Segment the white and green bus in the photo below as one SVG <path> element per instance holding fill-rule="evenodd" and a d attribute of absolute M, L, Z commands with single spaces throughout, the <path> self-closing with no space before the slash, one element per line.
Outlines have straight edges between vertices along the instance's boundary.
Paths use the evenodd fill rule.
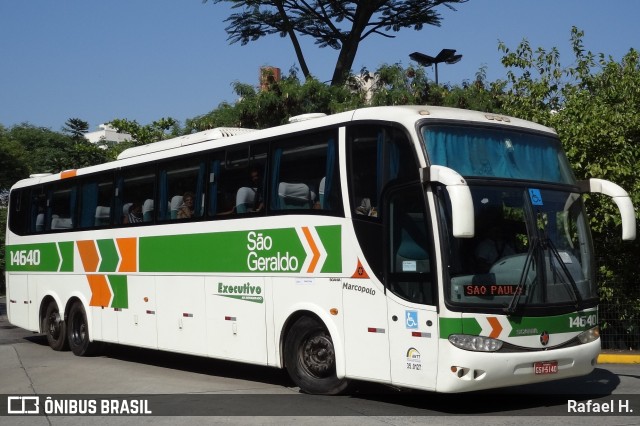
<path fill-rule="evenodd" d="M 554 130 L 515 118 L 472 111 L 425 106 L 367 108 L 328 116 L 308 115 L 283 126 L 262 130 L 216 129 L 125 150 L 115 162 L 49 175 L 39 175 L 17 182 L 11 190 L 6 245 L 7 306 L 11 324 L 45 334 L 51 347 L 81 356 L 95 352 L 104 342 L 163 350 L 287 369 L 294 382 L 305 392 L 323 394 L 343 393 L 351 379 L 440 392 L 459 392 L 545 381 L 587 374 L 594 368 L 600 348 L 594 256 L 582 194 L 596 192 L 613 196 L 622 217 L 622 239 L 635 239 L 635 212 L 626 191 L 605 180 L 576 181 Z"/>

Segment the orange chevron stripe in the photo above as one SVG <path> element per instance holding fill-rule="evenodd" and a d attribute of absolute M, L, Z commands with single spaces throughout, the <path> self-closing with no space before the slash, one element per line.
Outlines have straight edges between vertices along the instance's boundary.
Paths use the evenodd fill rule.
<path fill-rule="evenodd" d="M 503 329 L 497 317 L 487 317 L 487 319 L 492 328 L 492 332 L 490 333 L 489 337 L 494 338 L 498 338 Z"/>
<path fill-rule="evenodd" d="M 115 240 L 118 247 L 120 254 L 121 260 L 118 272 L 137 272 L 137 238 L 121 238 Z"/>
<path fill-rule="evenodd" d="M 302 229 L 306 239 L 313 253 L 313 257 L 309 266 L 307 272 L 310 273 L 314 272 L 320 257 L 320 253 L 313 239 L 308 227 L 303 227 Z"/>
<path fill-rule="evenodd" d="M 105 275 L 86 275 L 92 292 L 91 299 L 89 305 L 93 306 L 108 307 L 111 300 L 112 295 Z"/>
<path fill-rule="evenodd" d="M 94 240 L 85 240 L 76 242 L 78 249 L 82 262 L 85 272 L 96 272 L 100 262 L 100 258 Z"/>

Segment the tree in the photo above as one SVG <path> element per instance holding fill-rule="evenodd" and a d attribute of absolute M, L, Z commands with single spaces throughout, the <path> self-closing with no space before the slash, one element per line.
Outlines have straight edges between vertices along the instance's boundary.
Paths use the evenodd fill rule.
<path fill-rule="evenodd" d="M 88 122 L 82 120 L 78 118 L 69 118 L 65 123 L 65 125 L 62 129 L 63 132 L 70 135 L 74 141 L 80 141 L 85 139 L 85 133 L 87 133 L 89 126 Z"/>
<path fill-rule="evenodd" d="M 171 117 L 166 118 L 162 118 L 146 125 L 140 125 L 136 120 L 120 119 L 115 119 L 108 123 L 119 132 L 131 134 L 132 140 L 130 145 L 137 146 L 155 142 L 177 136 L 181 133 L 179 122 Z M 124 144 L 123 147 L 128 145 Z"/>
<path fill-rule="evenodd" d="M 8 190 L 17 180 L 27 177 L 30 173 L 29 164 L 29 151 L 16 141 L 11 139 L 8 131 L 0 125 L 0 191 Z"/>
<path fill-rule="evenodd" d="M 282 37 L 288 37 L 293 45 L 298 62 L 305 78 L 310 78 L 312 74 L 308 67 L 297 35 L 312 37 L 320 47 L 330 47 L 339 51 L 331 83 L 333 85 L 339 85 L 345 82 L 351 70 L 360 43 L 366 38 L 374 34 L 390 38 L 395 37 L 392 33 L 405 28 L 420 30 L 426 25 L 440 26 L 442 19 L 435 9 L 442 5 L 454 10 L 453 4 L 463 3 L 468 0 L 321 0 L 305 1 L 283 0 L 211 0 L 215 3 L 231 3 L 233 9 L 241 11 L 232 14 L 226 20 L 229 24 L 226 28 L 231 43 L 239 42 L 243 45 L 269 35 L 278 34 Z"/>
<path fill-rule="evenodd" d="M 79 140 L 75 140 L 69 135 L 24 123 L 13 127 L 4 133 L 0 132 L 0 142 L 2 146 L 2 151 L 5 157 L 10 156 L 8 160 L 18 165 L 26 163 L 26 167 L 13 167 L 7 170 L 8 180 L 14 182 L 25 177 L 30 173 L 40 173 L 47 172 L 54 173 L 67 169 L 72 169 L 102 163 L 109 159 L 104 151 L 83 138 Z"/>
<path fill-rule="evenodd" d="M 290 117 L 307 113 L 321 113 L 332 114 L 367 106 L 419 104 L 439 105 L 480 110 L 491 112 L 499 110 L 501 105 L 504 83 L 487 83 L 484 69 L 479 70 L 473 82 L 463 82 L 462 86 L 438 86 L 429 81 L 423 67 L 403 67 L 399 64 L 385 64 L 372 72 L 363 68 L 358 75 L 349 75 L 344 85 L 336 86 L 325 85 L 312 77 L 301 83 L 294 69 L 279 81 L 271 82 L 267 89 L 259 91 L 252 85 L 235 82 L 234 89 L 240 100 L 233 104 L 223 103 L 209 113 L 187 120 L 183 130 L 186 134 L 218 127 L 266 128 L 287 123 Z"/>
<path fill-rule="evenodd" d="M 329 86 L 320 82 L 314 78 L 310 78 L 301 83 L 293 69 L 289 75 L 284 77 L 279 81 L 272 81 L 266 90 L 257 90 L 251 85 L 238 83 L 234 84 L 234 89 L 240 100 L 234 104 L 223 103 L 217 108 L 207 114 L 187 121 L 185 127 L 186 132 L 205 130 L 216 127 L 239 127 L 260 129 L 285 124 L 290 117 L 307 113 L 321 113 L 332 114 L 365 105 L 363 92 L 343 86 Z"/>

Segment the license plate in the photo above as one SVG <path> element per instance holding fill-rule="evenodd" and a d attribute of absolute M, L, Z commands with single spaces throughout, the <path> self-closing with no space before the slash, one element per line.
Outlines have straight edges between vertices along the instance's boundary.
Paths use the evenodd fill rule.
<path fill-rule="evenodd" d="M 537 375 L 556 374 L 558 371 L 558 361 L 545 361 L 543 362 L 534 362 L 534 373 Z"/>

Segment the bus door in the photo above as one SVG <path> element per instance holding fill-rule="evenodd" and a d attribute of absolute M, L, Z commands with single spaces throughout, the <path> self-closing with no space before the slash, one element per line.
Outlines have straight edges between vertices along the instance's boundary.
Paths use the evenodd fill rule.
<path fill-rule="evenodd" d="M 432 253 L 432 235 L 429 229 L 422 186 L 416 183 L 402 186 L 386 191 L 384 219 L 386 233 L 385 274 L 384 278 L 387 295 L 387 306 L 391 379 L 393 384 L 430 389 L 435 387 L 437 367 L 438 324 L 436 307 L 437 301 L 435 263 Z"/>

